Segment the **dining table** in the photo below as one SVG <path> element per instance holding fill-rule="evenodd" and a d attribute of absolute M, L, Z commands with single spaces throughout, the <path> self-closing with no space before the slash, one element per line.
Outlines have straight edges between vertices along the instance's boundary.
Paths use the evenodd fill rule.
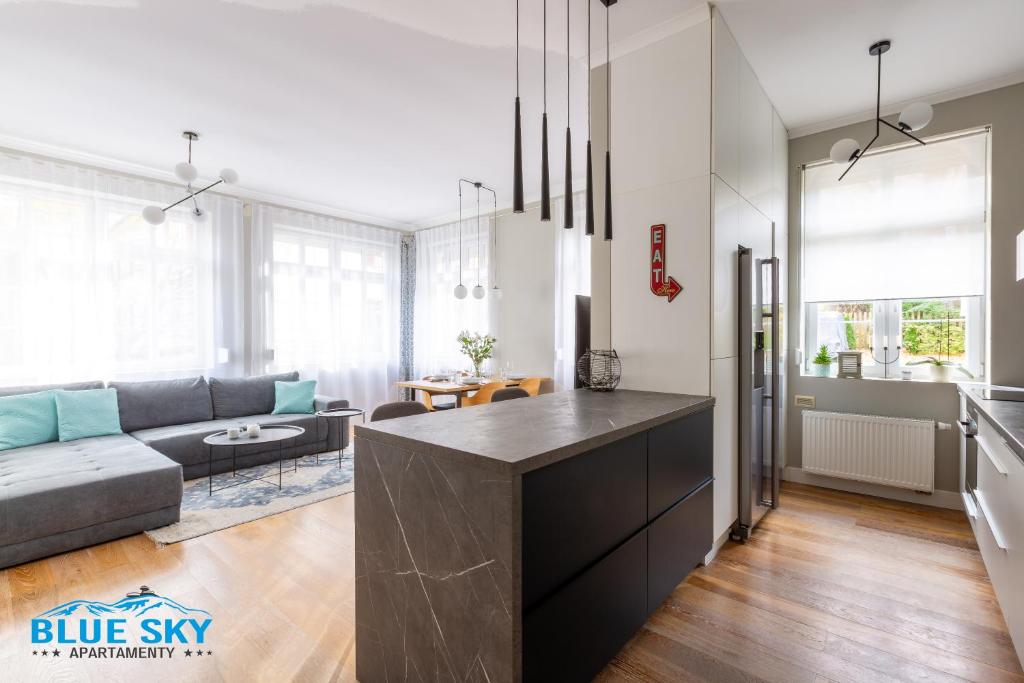
<path fill-rule="evenodd" d="M 462 407 L 462 401 L 463 397 L 478 390 L 485 384 L 496 382 L 501 382 L 507 387 L 515 387 L 528 378 L 526 377 L 511 379 L 487 378 L 484 382 L 473 384 L 449 381 L 435 381 L 423 379 L 402 381 L 396 382 L 396 387 L 411 390 L 413 400 L 417 400 L 417 392 L 423 392 L 432 396 L 455 396 L 456 407 Z M 541 386 L 549 385 L 553 380 L 548 377 L 541 377 Z"/>

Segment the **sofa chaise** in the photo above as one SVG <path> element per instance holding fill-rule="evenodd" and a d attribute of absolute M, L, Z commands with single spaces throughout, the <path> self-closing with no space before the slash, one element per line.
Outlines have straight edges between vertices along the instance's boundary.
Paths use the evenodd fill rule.
<path fill-rule="evenodd" d="M 274 381 L 297 381 L 298 372 L 237 379 L 195 378 L 147 382 L 113 382 L 108 385 L 117 390 L 119 415 L 123 434 L 47 443 L 0 451 L 0 568 L 5 567 L 178 522 L 184 480 L 206 476 L 210 469 L 205 437 L 230 426 L 244 424 L 289 424 L 302 427 L 307 431 L 282 453 L 287 459 L 346 447 L 348 443 L 348 420 L 318 420 L 314 414 L 271 414 L 274 406 Z M 269 451 L 242 445 L 237 450 L 237 467 L 242 468 L 275 461 L 280 457 L 277 447 Z M 0 389 L 0 396 L 33 393 L 50 389 L 78 390 L 103 388 L 102 381 L 73 384 Z M 348 401 L 316 396 L 315 410 L 348 407 Z M 230 471 L 233 462 L 215 451 L 213 473 Z"/>

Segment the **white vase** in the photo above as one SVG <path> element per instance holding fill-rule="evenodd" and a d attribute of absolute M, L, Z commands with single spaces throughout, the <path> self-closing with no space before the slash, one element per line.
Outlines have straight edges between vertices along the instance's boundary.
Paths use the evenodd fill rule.
<path fill-rule="evenodd" d="M 831 364 L 822 364 L 812 363 L 813 376 L 824 377 L 829 377 L 831 374 Z"/>
<path fill-rule="evenodd" d="M 942 382 L 947 383 L 951 381 L 951 373 L 952 367 L 943 365 L 931 365 L 931 377 L 934 382 Z"/>

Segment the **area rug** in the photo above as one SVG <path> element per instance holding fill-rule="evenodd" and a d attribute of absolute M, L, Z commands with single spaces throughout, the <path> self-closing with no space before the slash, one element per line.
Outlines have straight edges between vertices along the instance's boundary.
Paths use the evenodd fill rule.
<path fill-rule="evenodd" d="M 185 482 L 180 522 L 145 532 L 148 536 L 158 543 L 169 544 L 175 543 L 352 492 L 353 482 L 351 453 L 347 453 L 339 468 L 336 454 L 331 460 L 331 454 L 323 454 L 319 465 L 313 455 L 298 459 L 296 472 L 292 460 L 285 460 L 281 491 L 277 487 L 278 467 L 275 463 L 238 471 L 251 477 L 265 477 L 273 483 L 251 482 L 209 493 L 209 483 L 206 477 Z M 214 476 L 214 489 L 237 482 L 229 473 Z"/>

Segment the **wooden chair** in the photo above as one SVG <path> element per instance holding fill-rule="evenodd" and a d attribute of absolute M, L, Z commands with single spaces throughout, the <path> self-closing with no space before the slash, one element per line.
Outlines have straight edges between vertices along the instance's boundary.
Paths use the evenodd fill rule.
<path fill-rule="evenodd" d="M 532 397 L 539 396 L 542 378 L 538 377 L 531 377 L 520 382 L 518 386 L 527 392 Z"/>
<path fill-rule="evenodd" d="M 452 409 L 456 407 L 456 403 L 434 404 L 430 393 L 423 391 L 421 393 L 423 397 L 423 403 L 429 412 Z"/>
<path fill-rule="evenodd" d="M 489 403 L 494 392 L 505 387 L 505 382 L 492 382 L 482 385 L 474 395 L 463 398 L 462 403 L 463 407 L 479 405 Z"/>

